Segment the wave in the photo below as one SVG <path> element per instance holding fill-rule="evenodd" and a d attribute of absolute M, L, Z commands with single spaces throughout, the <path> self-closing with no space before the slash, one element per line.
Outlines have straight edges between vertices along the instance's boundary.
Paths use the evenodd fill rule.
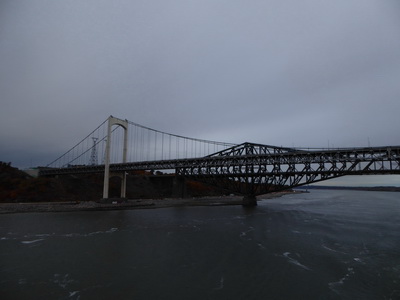
<path fill-rule="evenodd" d="M 288 259 L 288 262 L 298 266 L 306 270 L 311 270 L 310 268 L 302 264 L 298 261 L 288 256 L 292 253 L 288 252 L 284 252 L 283 255 L 284 257 Z"/>
<path fill-rule="evenodd" d="M 43 239 L 38 239 L 34 240 L 26 241 L 21 241 L 22 244 L 30 244 L 39 242 L 45 240 Z"/>

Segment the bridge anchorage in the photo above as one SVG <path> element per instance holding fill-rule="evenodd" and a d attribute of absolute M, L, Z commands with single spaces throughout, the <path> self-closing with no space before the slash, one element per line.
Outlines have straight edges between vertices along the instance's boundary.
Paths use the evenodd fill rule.
<path fill-rule="evenodd" d="M 94 173 L 104 173 L 104 183 L 103 198 L 108 198 L 108 182 L 110 175 L 117 175 L 122 178 L 121 189 L 121 198 L 126 198 L 126 174 L 135 171 L 167 171 L 180 177 L 195 180 L 224 189 L 230 193 L 243 195 L 243 205 L 252 206 L 257 205 L 256 196 L 289 189 L 299 186 L 348 175 L 391 174 L 400 174 L 400 146 L 324 149 L 307 149 L 280 147 L 251 143 L 233 144 L 197 139 L 171 134 L 153 129 L 125 120 L 110 117 L 78 144 L 39 172 L 41 176 Z M 98 147 L 97 152 L 104 154 L 104 165 L 86 164 L 90 161 L 87 157 L 94 147 Z M 92 143 L 86 142 L 89 146 L 84 147 L 86 139 L 91 139 Z"/>

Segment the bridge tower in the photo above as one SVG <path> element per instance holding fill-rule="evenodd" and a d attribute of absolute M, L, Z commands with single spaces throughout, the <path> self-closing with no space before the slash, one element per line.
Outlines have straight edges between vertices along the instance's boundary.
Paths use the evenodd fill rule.
<path fill-rule="evenodd" d="M 97 152 L 96 143 L 98 139 L 97 137 L 92 137 L 93 143 L 93 145 L 90 158 L 89 165 L 93 166 L 98 164 L 98 157 Z"/>
<path fill-rule="evenodd" d="M 112 116 L 108 117 L 108 127 L 106 144 L 105 157 L 104 185 L 103 194 L 103 199 L 107 199 L 109 195 L 110 161 L 110 154 L 112 126 L 116 125 L 117 126 L 121 126 L 124 130 L 124 139 L 123 150 L 122 163 L 127 163 L 128 134 L 128 121 L 119 119 Z M 122 177 L 121 186 L 121 199 L 126 197 L 126 171 L 118 175 Z"/>

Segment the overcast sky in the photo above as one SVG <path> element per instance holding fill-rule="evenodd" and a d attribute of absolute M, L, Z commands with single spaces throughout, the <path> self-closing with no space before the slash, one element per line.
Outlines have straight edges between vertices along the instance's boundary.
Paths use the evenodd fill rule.
<path fill-rule="evenodd" d="M 237 143 L 247 141 L 275 145 L 302 147 L 335 147 L 400 145 L 400 3 L 396 0 L 301 0 L 253 0 L 153 0 L 80 0 L 72 1 L 34 0 L 0 0 L 0 159 L 19 167 L 44 165 L 61 155 L 60 149 L 67 150 L 111 115 L 164 131 L 192 137 Z"/>

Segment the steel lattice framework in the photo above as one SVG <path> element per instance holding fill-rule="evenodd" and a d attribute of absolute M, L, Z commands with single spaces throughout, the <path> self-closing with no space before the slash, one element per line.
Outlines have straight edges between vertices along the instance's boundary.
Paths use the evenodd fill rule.
<path fill-rule="evenodd" d="M 217 160 L 210 162 L 206 160 L 198 163 L 196 167 L 186 167 L 178 169 L 178 174 L 185 176 L 191 176 L 245 195 L 259 195 L 275 191 L 281 190 L 347 175 L 388 174 L 400 174 L 400 147 L 359 148 L 311 151 L 277 147 L 250 143 L 244 143 L 213 155 L 212 158 Z"/>
<path fill-rule="evenodd" d="M 175 170 L 176 175 L 187 177 L 220 187 L 235 193 L 254 196 L 259 195 L 347 175 L 392 174 L 400 174 L 400 146 L 357 148 L 349 148 L 314 150 L 288 148 L 249 143 L 244 143 L 204 157 L 198 158 L 146 161 L 114 164 L 110 164 L 110 171 L 118 173 L 140 170 Z M 41 176 L 48 176 L 68 174 L 99 173 L 104 172 L 104 164 L 95 166 L 77 166 L 66 168 L 43 168 L 39 171 Z"/>

